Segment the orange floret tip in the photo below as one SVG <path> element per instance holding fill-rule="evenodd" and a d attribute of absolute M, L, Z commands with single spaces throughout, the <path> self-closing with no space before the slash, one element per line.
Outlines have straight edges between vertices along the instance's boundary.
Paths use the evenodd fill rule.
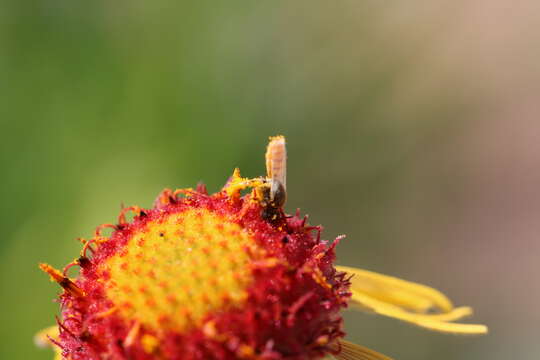
<path fill-rule="evenodd" d="M 178 360 L 234 360 L 238 359 L 289 360 L 318 359 L 335 352 L 335 343 L 344 336 L 340 311 L 350 298 L 348 279 L 334 268 L 334 249 L 339 240 L 331 242 L 321 240 L 319 227 L 309 226 L 301 215 L 286 215 L 281 208 L 272 209 L 272 217 L 264 216 L 267 212 L 256 191 L 240 196 L 236 188 L 232 192 L 228 186 L 244 186 L 238 170 L 222 191 L 209 195 L 201 183 L 194 189 L 174 191 L 166 189 L 157 198 L 152 208 L 145 209 L 134 206 L 121 211 L 118 224 L 98 226 L 94 239 L 85 242 L 81 256 L 67 267 L 79 265 L 81 270 L 76 279 L 70 280 L 61 272 L 44 263 L 39 266 L 66 290 L 59 297 L 61 305 L 61 317 L 59 321 L 59 338 L 55 341 L 65 359 L 74 360 L 150 360 L 155 359 Z M 264 181 L 255 180 L 249 186 L 264 186 Z M 112 232 L 107 238 L 102 234 L 104 228 L 110 228 Z"/>
<path fill-rule="evenodd" d="M 65 291 L 75 297 L 80 297 L 84 296 L 84 292 L 70 279 L 63 274 L 63 273 L 49 265 L 44 263 L 39 264 L 40 269 L 50 275 L 51 281 L 57 282 Z"/>

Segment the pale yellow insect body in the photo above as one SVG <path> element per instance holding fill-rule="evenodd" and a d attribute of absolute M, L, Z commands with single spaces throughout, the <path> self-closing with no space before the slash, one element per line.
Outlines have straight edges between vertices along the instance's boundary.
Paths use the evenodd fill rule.
<path fill-rule="evenodd" d="M 270 138 L 270 139 L 265 156 L 266 162 L 267 178 L 271 184 L 270 195 L 270 199 L 275 202 L 284 204 L 286 191 L 286 167 L 287 159 L 285 139 L 284 136 L 276 136 Z"/>

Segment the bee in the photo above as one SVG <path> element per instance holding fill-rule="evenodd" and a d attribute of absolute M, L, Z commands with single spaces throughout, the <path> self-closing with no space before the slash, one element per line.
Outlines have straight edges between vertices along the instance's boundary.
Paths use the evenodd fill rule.
<path fill-rule="evenodd" d="M 264 207 L 262 217 L 268 220 L 277 220 L 283 216 L 283 207 L 286 201 L 286 164 L 287 160 L 285 140 L 283 136 L 270 137 L 270 139 L 265 156 L 266 162 L 266 173 L 265 186 L 261 187 L 262 197 L 261 205 Z"/>

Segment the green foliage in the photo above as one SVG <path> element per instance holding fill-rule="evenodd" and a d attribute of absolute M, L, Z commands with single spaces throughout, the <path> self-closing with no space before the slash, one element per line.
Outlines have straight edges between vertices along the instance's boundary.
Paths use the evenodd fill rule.
<path fill-rule="evenodd" d="M 237 165 L 247 177 L 262 174 L 264 149 L 268 135 L 285 134 L 289 142 L 289 211 L 299 206 L 312 214 L 313 223 L 325 223 L 327 239 L 347 231 L 352 241 L 341 249 L 345 262 L 357 265 L 372 261 L 384 269 L 376 250 L 393 245 L 388 228 L 388 215 L 409 165 L 427 142 L 449 133 L 445 120 L 465 109 L 459 99 L 432 92 L 421 109 L 403 109 L 392 97 L 396 79 L 411 66 L 406 50 L 419 45 L 412 41 L 403 48 L 381 40 L 373 16 L 381 13 L 368 4 L 346 2 L 337 9 L 325 2 L 291 4 L 287 2 L 216 2 L 108 1 L 15 1 L 0 4 L 0 94 L 1 156 L 0 261 L 2 325 L 0 329 L 0 359 L 50 359 L 51 353 L 34 348 L 31 337 L 38 330 L 53 323 L 58 306 L 50 301 L 58 290 L 37 268 L 38 261 L 47 261 L 60 268 L 77 254 L 79 246 L 74 238 L 89 236 L 97 224 L 114 221 L 121 203 L 149 206 L 162 187 L 189 187 L 203 180 L 212 192 L 218 190 Z"/>

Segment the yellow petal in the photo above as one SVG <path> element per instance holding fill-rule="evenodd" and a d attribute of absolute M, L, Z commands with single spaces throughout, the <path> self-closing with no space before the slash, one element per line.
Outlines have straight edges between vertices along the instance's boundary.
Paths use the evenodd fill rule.
<path fill-rule="evenodd" d="M 432 330 L 442 332 L 458 334 L 483 334 L 487 333 L 487 327 L 483 325 L 473 324 L 465 324 L 446 322 L 459 318 L 464 314 L 470 314 L 469 308 L 456 308 L 447 313 L 441 314 L 420 314 L 408 312 L 394 305 L 382 302 L 367 295 L 353 291 L 352 301 L 356 302 L 378 314 L 394 318 L 404 321 Z"/>
<path fill-rule="evenodd" d="M 472 308 L 465 306 L 461 307 L 457 307 L 446 313 L 434 314 L 425 314 L 426 319 L 446 322 L 459 320 L 471 315 L 473 314 Z M 418 314 L 417 316 L 423 316 Z"/>
<path fill-rule="evenodd" d="M 431 310 L 438 310 L 444 312 L 450 311 L 453 307 L 452 302 L 443 294 L 437 290 L 424 285 L 419 284 L 365 270 L 343 266 L 336 266 L 337 270 L 349 273 L 354 275 L 351 280 L 351 289 L 358 292 L 365 294 L 382 301 L 394 304 L 407 309 L 418 312 L 425 312 Z"/>
<path fill-rule="evenodd" d="M 462 307 L 455 308 L 450 311 L 446 313 L 427 314 L 417 313 L 412 313 L 398 307 L 397 307 L 398 310 L 414 316 L 419 319 L 423 319 L 433 321 L 450 322 L 459 320 L 472 314 L 472 308 L 464 306 Z M 375 303 L 376 299 L 372 299 L 368 300 L 361 294 L 357 293 L 353 295 L 351 303 L 352 308 L 357 308 L 364 311 L 369 312 L 373 312 L 378 313 L 374 310 L 374 306 L 382 307 L 384 303 L 376 302 Z M 380 312 L 377 312 L 382 315 L 387 315 Z"/>
<path fill-rule="evenodd" d="M 37 346 L 42 347 L 50 347 L 53 345 L 52 344 L 49 338 L 50 337 L 54 339 L 58 339 L 59 335 L 59 330 L 58 325 L 54 325 L 56 326 L 51 326 L 44 329 L 38 332 L 34 337 L 34 341 Z"/>
<path fill-rule="evenodd" d="M 455 308 L 447 297 L 438 291 L 429 287 L 388 276 L 364 270 L 348 267 L 338 266 L 337 269 L 354 275 L 351 281 L 352 305 L 375 313 L 405 321 L 435 331 L 458 334 L 487 334 L 487 327 L 483 325 L 451 323 L 473 313 L 471 307 L 461 307 Z M 436 314 L 429 311 L 437 311 Z"/>
<path fill-rule="evenodd" d="M 55 340 L 59 339 L 59 329 L 58 325 L 54 325 L 44 329 L 38 332 L 34 337 L 34 341 L 37 346 L 42 347 L 53 347 L 55 352 L 54 360 L 63 360 L 62 354 L 62 350 L 57 346 L 52 343 L 49 337 Z"/>
<path fill-rule="evenodd" d="M 333 359 L 342 360 L 393 360 L 386 356 L 375 351 L 360 345 L 355 344 L 344 340 L 339 340 L 341 351 L 338 355 L 331 355 L 327 356 L 327 360 Z"/>

